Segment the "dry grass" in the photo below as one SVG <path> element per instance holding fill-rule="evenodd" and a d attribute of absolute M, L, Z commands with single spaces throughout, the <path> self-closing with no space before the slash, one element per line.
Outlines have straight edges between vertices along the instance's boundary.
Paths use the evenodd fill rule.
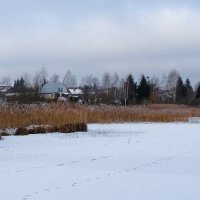
<path fill-rule="evenodd" d="M 93 123 L 102 123 L 123 122 L 171 122 L 178 121 L 182 122 L 187 121 L 189 117 L 200 117 L 200 109 L 187 106 L 183 106 L 170 104 L 150 104 L 152 105 L 142 106 L 120 107 L 107 106 L 101 107 L 89 107 L 87 111 L 87 118 L 88 122 Z"/>
<path fill-rule="evenodd" d="M 87 131 L 87 123 L 106 123 L 129 122 L 164 122 L 183 121 L 187 121 L 189 117 L 200 117 L 200 108 L 195 108 L 187 106 L 171 105 L 163 105 L 153 104 L 146 106 L 117 107 L 113 106 L 90 106 L 86 107 L 78 105 L 74 105 L 64 104 L 54 103 L 56 104 L 34 105 L 13 105 L 5 106 L 0 108 L 0 136 L 8 134 L 3 130 L 6 128 L 16 128 L 16 135 L 21 135 L 42 133 L 51 132 L 66 132 L 64 133 L 79 131 Z"/>
<path fill-rule="evenodd" d="M 64 104 L 48 104 L 44 105 L 11 105 L 4 107 L 0 108 L 0 129 L 11 128 L 18 128 L 16 131 L 16 135 L 25 135 L 29 133 L 53 132 L 57 131 L 64 132 L 83 131 L 87 129 L 82 127 L 86 124 L 86 114 L 85 109 L 79 106 L 73 107 L 75 106 Z M 33 124 L 35 127 L 30 128 Z"/>
<path fill-rule="evenodd" d="M 23 127 L 33 125 L 50 125 L 59 126 L 64 125 L 70 123 L 75 123 L 73 124 L 79 123 L 86 122 L 86 119 L 85 110 L 79 106 L 75 107 L 64 104 L 50 104 L 46 105 L 25 105 L 21 106 L 17 105 L 13 105 L 5 107 L 0 108 L 0 129 L 10 127 L 10 128 Z"/>

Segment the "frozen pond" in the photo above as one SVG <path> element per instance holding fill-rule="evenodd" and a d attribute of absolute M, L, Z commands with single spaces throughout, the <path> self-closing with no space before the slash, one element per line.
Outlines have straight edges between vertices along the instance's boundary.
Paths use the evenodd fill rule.
<path fill-rule="evenodd" d="M 5 200 L 115 200 L 189 200 L 199 199 L 200 195 L 200 124 L 180 123 L 130 123 L 128 124 L 92 124 L 88 126 L 89 130 L 88 133 L 59 134 L 33 135 L 17 137 L 13 136 L 7 137 L 0 141 L 0 199 Z"/>

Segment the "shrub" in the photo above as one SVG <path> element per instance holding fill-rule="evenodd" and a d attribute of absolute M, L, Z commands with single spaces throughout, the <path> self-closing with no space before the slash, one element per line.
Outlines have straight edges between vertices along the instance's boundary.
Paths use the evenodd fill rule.
<path fill-rule="evenodd" d="M 15 135 L 20 136 L 24 135 L 28 135 L 28 131 L 27 128 L 23 127 L 19 127 L 19 129 L 18 127 L 15 133 Z"/>
<path fill-rule="evenodd" d="M 74 124 L 70 123 L 71 124 L 66 124 L 59 127 L 59 132 L 64 133 L 79 132 L 85 132 L 87 131 L 87 127 L 86 123 L 78 123 Z"/>

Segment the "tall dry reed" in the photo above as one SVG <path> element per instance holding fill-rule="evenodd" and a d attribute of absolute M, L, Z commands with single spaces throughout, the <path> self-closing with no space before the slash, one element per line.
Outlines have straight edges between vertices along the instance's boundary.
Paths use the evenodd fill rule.
<path fill-rule="evenodd" d="M 189 117 L 200 117 L 200 108 L 195 108 L 187 106 L 171 105 L 164 104 L 160 105 L 159 104 L 155 104 L 144 106 L 130 106 L 126 107 L 106 106 L 82 106 L 73 104 L 53 103 L 55 104 L 35 105 L 10 105 L 4 106 L 0 108 L 0 129 L 10 128 L 27 127 L 33 125 L 48 125 L 57 127 L 61 127 L 61 130 L 67 129 L 66 124 L 73 128 L 74 124 L 99 123 L 129 122 L 164 122 L 183 121 L 187 121 Z"/>
<path fill-rule="evenodd" d="M 74 106 L 66 104 L 64 104 L 58 103 L 60 104 L 56 104 L 34 105 L 11 105 L 5 106 L 0 108 L 0 129 L 8 128 L 25 127 L 32 125 L 43 125 L 62 126 L 67 124 L 71 124 L 86 123 L 86 114 L 85 109 L 79 106 Z"/>
<path fill-rule="evenodd" d="M 125 107 L 103 106 L 96 106 L 88 107 L 87 112 L 87 121 L 91 123 L 103 123 L 124 122 L 171 122 L 178 121 L 182 122 L 187 121 L 189 117 L 200 117 L 200 109 L 192 107 L 179 105 L 167 104 L 150 104 L 152 105 L 142 106 L 131 106 Z"/>

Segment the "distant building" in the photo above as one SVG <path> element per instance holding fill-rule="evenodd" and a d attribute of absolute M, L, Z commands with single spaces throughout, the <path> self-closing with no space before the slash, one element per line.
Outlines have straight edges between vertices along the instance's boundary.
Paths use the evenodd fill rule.
<path fill-rule="evenodd" d="M 67 93 L 67 89 L 66 88 L 63 84 L 59 83 L 48 83 L 46 84 L 42 87 L 42 88 L 40 93 L 44 95 L 45 98 L 50 99 L 54 99 L 58 97 L 62 97 L 63 95 L 63 94 Z"/>
<path fill-rule="evenodd" d="M 59 83 L 46 83 L 42 88 L 40 93 L 46 98 L 49 99 L 53 99 L 60 98 L 58 99 L 62 101 L 65 100 L 70 100 L 75 102 L 79 101 L 82 97 L 82 95 L 83 93 L 81 89 L 77 88 L 71 88 L 67 89 L 63 84 Z"/>
<path fill-rule="evenodd" d="M 80 98 L 83 93 L 83 91 L 81 89 L 77 88 L 69 88 L 71 89 L 67 89 L 69 96 L 76 98 Z"/>
<path fill-rule="evenodd" d="M 12 89 L 12 88 L 13 87 L 9 86 L 0 85 L 0 101 L 5 101 L 6 99 L 6 97 L 9 93 L 10 95 L 10 93 Z"/>
<path fill-rule="evenodd" d="M 0 85 L 0 93 L 2 94 L 6 94 L 11 88 L 11 86 L 8 86 Z"/>

